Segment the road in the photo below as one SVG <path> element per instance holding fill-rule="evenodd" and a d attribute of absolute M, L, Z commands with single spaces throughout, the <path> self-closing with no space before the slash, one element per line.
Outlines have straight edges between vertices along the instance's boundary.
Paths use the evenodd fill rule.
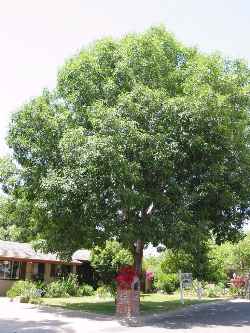
<path fill-rule="evenodd" d="M 164 332 L 179 333 L 246 333 L 250 332 L 250 301 L 237 300 L 214 304 L 205 304 L 191 307 L 174 314 L 145 319 L 142 327 L 131 327 L 121 326 L 119 322 L 108 317 L 104 317 L 96 315 L 87 315 L 80 312 L 47 307 L 27 304 L 22 304 L 10 302 L 3 298 L 0 298 L 0 333 L 84 333 L 160 333 Z"/>

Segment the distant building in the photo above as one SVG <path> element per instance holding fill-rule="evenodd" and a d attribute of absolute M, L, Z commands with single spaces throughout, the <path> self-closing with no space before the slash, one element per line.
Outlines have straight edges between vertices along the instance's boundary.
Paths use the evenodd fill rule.
<path fill-rule="evenodd" d="M 39 251 L 35 251 L 29 243 L 23 243 L 4 241 L 0 241 L 0 295 L 4 296 L 8 290 L 16 280 L 23 280 L 27 279 L 36 281 L 37 280 L 48 282 L 52 281 L 58 277 L 66 276 L 71 272 L 79 275 L 80 280 L 90 279 L 92 273 L 89 262 L 90 258 L 90 251 L 86 250 L 79 250 L 74 253 L 70 262 L 61 261 L 56 255 L 50 253 L 46 254 Z"/>

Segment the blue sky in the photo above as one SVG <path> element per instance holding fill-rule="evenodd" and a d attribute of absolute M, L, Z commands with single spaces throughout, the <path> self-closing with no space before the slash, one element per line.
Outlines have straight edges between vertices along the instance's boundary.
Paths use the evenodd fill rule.
<path fill-rule="evenodd" d="M 218 50 L 227 56 L 245 58 L 250 64 L 250 45 L 249 41 L 250 27 L 250 0 L 244 0 L 149 0 L 61 0 L 2 0 L 0 6 L 0 39 L 1 43 L 0 60 L 0 155 L 6 154 L 8 150 L 4 142 L 11 113 L 17 110 L 19 106 L 30 98 L 39 94 L 44 87 L 54 88 L 58 69 L 64 63 L 65 59 L 77 52 L 77 50 L 91 41 L 106 35 L 120 36 L 128 32 L 142 31 L 152 25 L 163 24 L 183 42 L 189 45 L 197 45 L 202 51 L 209 52 Z"/>

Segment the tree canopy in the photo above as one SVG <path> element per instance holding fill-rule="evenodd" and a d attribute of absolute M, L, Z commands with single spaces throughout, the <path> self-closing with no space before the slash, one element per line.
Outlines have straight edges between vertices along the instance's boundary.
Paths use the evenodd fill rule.
<path fill-rule="evenodd" d="M 106 240 L 114 239 L 131 248 L 138 239 L 144 244 L 164 244 L 169 248 L 191 247 L 200 239 L 210 237 L 212 233 L 219 243 L 225 239 L 234 240 L 248 215 L 249 199 L 249 84 L 250 72 L 244 61 L 223 59 L 219 54 L 210 55 L 202 54 L 194 48 L 184 46 L 162 27 L 155 27 L 141 34 L 130 34 L 119 40 L 108 38 L 100 40 L 85 48 L 66 62 L 59 72 L 56 91 L 44 91 L 42 95 L 24 105 L 14 114 L 10 127 L 8 141 L 13 151 L 13 157 L 21 170 L 20 192 L 32 205 L 37 231 L 45 240 L 49 250 L 65 254 L 82 247 L 90 248 L 95 245 L 104 244 Z"/>
<path fill-rule="evenodd" d="M 35 224 L 32 220 L 32 209 L 31 205 L 27 201 L 20 199 L 15 199 L 14 197 L 10 197 L 0 196 L 0 239 L 3 240 L 13 241 L 30 242 L 35 240 L 37 235 L 35 231 L 36 229 Z"/>

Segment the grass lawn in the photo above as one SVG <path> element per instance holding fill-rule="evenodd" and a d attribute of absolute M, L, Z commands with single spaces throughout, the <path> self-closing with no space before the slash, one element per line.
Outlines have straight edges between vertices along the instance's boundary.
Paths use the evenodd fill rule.
<path fill-rule="evenodd" d="M 46 305 L 63 307 L 68 309 L 79 310 L 100 314 L 115 315 L 115 306 L 114 299 L 100 299 L 95 296 L 89 296 L 87 297 L 80 297 L 58 298 L 42 298 L 42 304 Z M 171 295 L 155 294 L 141 294 L 141 314 L 150 314 L 162 311 L 166 311 L 173 310 L 186 306 L 193 304 L 210 302 L 215 299 L 207 298 L 200 300 L 194 297 L 190 297 L 185 299 L 185 304 L 183 305 L 180 303 L 178 294 Z"/>

